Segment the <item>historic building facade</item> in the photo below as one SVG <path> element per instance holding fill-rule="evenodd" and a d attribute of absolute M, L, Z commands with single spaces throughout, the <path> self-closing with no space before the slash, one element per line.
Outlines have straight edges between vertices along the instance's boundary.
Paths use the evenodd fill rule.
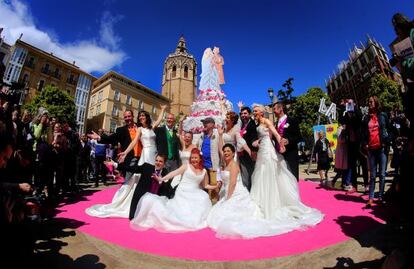
<path fill-rule="evenodd" d="M 142 110 L 149 112 L 154 121 L 159 115 L 161 105 L 170 105 L 169 99 L 141 84 L 113 71 L 109 71 L 94 82 L 89 103 L 88 118 L 88 131 L 92 130 L 96 131 L 101 128 L 110 132 L 114 132 L 116 128 L 124 125 L 123 114 L 124 110 L 132 110 L 134 114 L 134 120 L 137 121 L 138 112 Z"/>
<path fill-rule="evenodd" d="M 181 113 L 190 114 L 191 110 L 191 106 L 196 96 L 197 84 L 197 64 L 194 57 L 187 52 L 185 37 L 181 37 L 174 53 L 169 54 L 164 63 L 162 82 L 162 95 L 171 100 L 171 112 L 178 116 Z"/>
<path fill-rule="evenodd" d="M 368 38 L 366 44 L 361 43 L 361 47 L 354 46 L 353 50 L 350 52 L 348 61 L 344 61 L 338 71 L 326 81 L 326 87 L 332 102 L 339 103 L 341 99 L 354 99 L 358 105 L 366 106 L 366 100 L 369 96 L 369 90 L 371 78 L 377 74 L 382 74 L 395 81 L 400 82 L 401 80 L 399 74 L 394 71 L 390 65 L 386 51 L 382 45 L 369 37 Z"/>
<path fill-rule="evenodd" d="M 46 85 L 55 86 L 61 90 L 65 91 L 75 98 L 76 110 L 76 119 L 78 126 L 80 132 L 84 132 L 87 107 L 90 92 L 93 82 L 96 78 L 81 69 L 73 63 L 70 63 L 66 61 L 29 44 L 19 39 L 15 43 L 11 48 L 11 56 L 8 61 L 3 80 L 7 84 L 11 84 L 14 82 L 21 83 L 26 90 L 21 92 L 20 100 L 20 104 L 28 103 L 33 99 L 35 95 L 39 94 Z"/>

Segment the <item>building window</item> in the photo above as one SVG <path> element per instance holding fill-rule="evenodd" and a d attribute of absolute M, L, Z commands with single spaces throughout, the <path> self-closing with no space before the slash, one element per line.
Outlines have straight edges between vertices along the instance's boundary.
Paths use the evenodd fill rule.
<path fill-rule="evenodd" d="M 117 126 L 117 122 L 115 120 L 111 120 L 110 123 L 110 131 L 111 133 L 115 133 Z"/>
<path fill-rule="evenodd" d="M 96 99 L 96 95 L 93 95 L 91 98 L 91 105 L 94 105 L 96 100 L 94 99 Z"/>
<path fill-rule="evenodd" d="M 98 96 L 97 101 L 100 102 L 102 101 L 103 93 L 103 91 L 100 91 L 98 94 Z"/>
<path fill-rule="evenodd" d="M 42 72 L 47 74 L 49 70 L 49 65 L 50 64 L 46 63 L 42 71 Z"/>
<path fill-rule="evenodd" d="M 139 102 L 139 108 L 140 110 L 144 110 L 144 103 L 141 99 Z"/>
<path fill-rule="evenodd" d="M 184 69 L 184 78 L 188 78 L 188 66 L 185 66 Z"/>
<path fill-rule="evenodd" d="M 119 111 L 117 106 L 115 105 L 114 104 L 112 112 L 112 116 L 113 116 L 117 117 L 118 115 L 118 111 Z"/>
<path fill-rule="evenodd" d="M 94 111 L 94 107 L 91 107 L 90 110 L 89 114 L 89 118 L 92 118 L 94 114 L 93 113 Z"/>
<path fill-rule="evenodd" d="M 120 91 L 119 90 L 115 90 L 115 94 L 114 97 L 115 101 L 120 101 Z"/>
<path fill-rule="evenodd" d="M 126 98 L 126 103 L 127 105 L 131 105 L 132 103 L 132 99 L 130 95 L 127 95 Z"/>
<path fill-rule="evenodd" d="M 24 74 L 22 82 L 24 83 L 22 84 L 25 84 L 29 82 L 28 79 L 29 81 L 29 75 L 28 74 Z"/>
<path fill-rule="evenodd" d="M 155 116 L 156 112 L 156 107 L 154 104 L 152 107 L 152 114 L 154 114 Z"/>
<path fill-rule="evenodd" d="M 99 103 L 96 108 L 96 112 L 95 115 L 97 115 L 101 113 L 101 106 Z"/>
<path fill-rule="evenodd" d="M 59 72 L 60 72 L 59 68 L 56 68 L 54 73 L 54 77 L 58 78 L 59 79 L 60 79 L 60 75 Z"/>
<path fill-rule="evenodd" d="M 30 57 L 30 58 L 27 64 L 29 66 L 27 67 L 34 68 L 34 57 Z"/>
<path fill-rule="evenodd" d="M 172 77 L 176 77 L 176 73 L 177 67 L 174 65 L 172 69 Z"/>
<path fill-rule="evenodd" d="M 43 89 L 44 85 L 44 80 L 40 80 L 38 83 L 38 87 L 37 90 L 40 91 Z"/>

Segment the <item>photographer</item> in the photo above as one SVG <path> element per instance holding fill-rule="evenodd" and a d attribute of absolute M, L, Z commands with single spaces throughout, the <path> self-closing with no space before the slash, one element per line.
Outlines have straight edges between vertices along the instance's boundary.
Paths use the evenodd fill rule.
<path fill-rule="evenodd" d="M 0 222 L 1 226 L 0 233 L 2 251 L 0 256 L 4 264 L 9 264 L 13 263 L 17 269 L 21 265 L 29 264 L 33 253 L 33 237 L 31 233 L 30 225 L 26 220 L 26 203 L 24 199 L 21 199 L 24 194 L 31 191 L 31 186 L 26 183 L 13 183 L 5 182 L 0 173 Z M 13 151 L 13 139 L 10 131 L 6 130 L 4 122 L 0 121 L 0 169 L 2 170 L 6 167 L 8 160 L 12 157 Z"/>
<path fill-rule="evenodd" d="M 390 61 L 391 66 L 396 66 L 400 72 L 402 77 L 405 88 L 405 93 L 403 93 L 403 103 L 406 115 L 409 121 L 413 123 L 414 117 L 414 110 L 412 105 L 410 106 L 414 100 L 414 58 L 413 54 L 407 53 L 410 56 L 405 56 L 400 52 L 395 49 L 401 44 L 403 40 L 409 38 L 408 47 L 404 52 L 409 51 L 409 45 L 411 45 L 411 53 L 414 51 L 412 51 L 414 40 L 414 23 L 409 21 L 407 17 L 400 13 L 396 13 L 392 18 L 392 23 L 394 27 L 395 32 L 397 36 L 396 40 L 391 44 L 391 49 L 394 53 Z"/>

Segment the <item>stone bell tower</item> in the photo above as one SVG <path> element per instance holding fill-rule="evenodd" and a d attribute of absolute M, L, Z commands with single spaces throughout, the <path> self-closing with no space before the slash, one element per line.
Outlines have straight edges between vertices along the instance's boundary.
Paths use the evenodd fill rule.
<path fill-rule="evenodd" d="M 197 64 L 193 56 L 187 52 L 186 41 L 182 35 L 178 43 L 174 53 L 169 54 L 164 63 L 162 81 L 162 95 L 170 99 L 171 103 L 170 111 L 177 116 L 182 112 L 187 115 L 189 115 L 191 111 L 191 106 L 196 96 L 197 82 Z"/>

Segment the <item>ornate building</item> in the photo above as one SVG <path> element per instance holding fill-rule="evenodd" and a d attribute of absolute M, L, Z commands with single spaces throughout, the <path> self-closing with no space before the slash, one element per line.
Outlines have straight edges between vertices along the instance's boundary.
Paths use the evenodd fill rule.
<path fill-rule="evenodd" d="M 109 71 L 94 82 L 89 104 L 88 119 L 88 131 L 92 130 L 96 131 L 101 128 L 110 132 L 114 132 L 116 128 L 124 125 L 123 114 L 124 110 L 133 110 L 135 121 L 140 110 L 145 110 L 149 112 L 154 121 L 158 116 L 160 109 L 160 105 L 171 103 L 169 99 L 141 84 L 113 71 Z"/>
<path fill-rule="evenodd" d="M 177 45 L 175 52 L 171 54 L 169 54 L 164 63 L 162 82 L 162 95 L 171 100 L 171 112 L 178 116 L 181 112 L 188 115 L 191 111 L 191 106 L 196 96 L 197 82 L 197 64 L 194 57 L 187 52 L 185 37 L 181 37 Z"/>
<path fill-rule="evenodd" d="M 332 102 L 339 103 L 341 99 L 354 99 L 358 105 L 366 106 L 366 100 L 369 95 L 369 90 L 371 79 L 376 74 L 383 74 L 390 79 L 401 83 L 400 75 L 394 71 L 390 65 L 388 57 L 384 48 L 381 44 L 368 37 L 367 42 L 365 45 L 361 43 L 361 47 L 354 46 L 353 50 L 350 52 L 348 61 L 343 61 L 338 71 L 333 74 L 326 83 L 327 90 Z"/>
<path fill-rule="evenodd" d="M 21 93 L 20 100 L 20 104 L 24 104 L 29 102 L 33 99 L 35 95 L 39 94 L 46 85 L 51 85 L 56 87 L 74 97 L 76 108 L 76 119 L 78 126 L 80 132 L 84 132 L 87 107 L 89 97 L 89 93 L 92 87 L 93 82 L 96 78 L 81 69 L 73 63 L 70 63 L 60 58 L 55 56 L 51 53 L 46 52 L 19 39 L 15 43 L 11 48 L 11 56 L 7 64 L 6 70 L 4 74 L 3 81 L 9 85 L 15 82 L 21 83 L 26 90 Z"/>

